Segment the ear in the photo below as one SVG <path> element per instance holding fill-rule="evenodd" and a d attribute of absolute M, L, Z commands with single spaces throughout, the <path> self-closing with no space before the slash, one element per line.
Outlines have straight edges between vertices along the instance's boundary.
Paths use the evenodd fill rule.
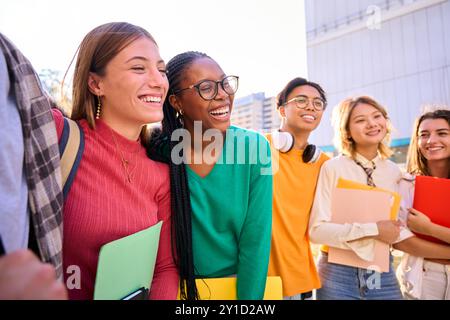
<path fill-rule="evenodd" d="M 183 109 L 181 104 L 176 95 L 173 94 L 169 96 L 169 101 L 173 108 L 178 112 Z"/>
<path fill-rule="evenodd" d="M 286 118 L 285 107 L 286 106 L 280 106 L 278 109 L 278 111 L 280 115 L 282 118 Z"/>
<path fill-rule="evenodd" d="M 89 91 L 93 94 L 97 96 L 101 96 L 104 94 L 102 88 L 102 81 L 100 77 L 96 74 L 92 72 L 89 73 L 88 81 L 88 85 Z"/>

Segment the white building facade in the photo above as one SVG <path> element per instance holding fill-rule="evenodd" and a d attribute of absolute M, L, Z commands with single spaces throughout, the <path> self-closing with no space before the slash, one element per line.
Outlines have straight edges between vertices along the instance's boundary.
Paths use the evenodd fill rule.
<path fill-rule="evenodd" d="M 312 136 L 312 142 L 329 151 L 332 147 L 331 109 L 340 101 L 350 96 L 359 95 L 369 95 L 387 107 L 391 119 L 396 130 L 393 135 L 393 146 L 405 149 L 409 143 L 413 122 L 425 104 L 450 104 L 450 0 L 306 0 L 308 79 L 321 84 L 327 93 L 329 104 L 319 128 Z"/>

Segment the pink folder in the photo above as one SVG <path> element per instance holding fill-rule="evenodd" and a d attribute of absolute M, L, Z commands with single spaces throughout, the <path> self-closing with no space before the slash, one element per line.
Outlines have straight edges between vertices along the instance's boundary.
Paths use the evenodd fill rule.
<path fill-rule="evenodd" d="M 341 224 L 348 223 L 371 223 L 390 219 L 391 215 L 392 195 L 386 192 L 370 190 L 349 189 L 335 188 L 332 195 L 332 222 Z M 374 261 L 366 261 L 357 256 L 354 251 L 330 247 L 329 252 L 328 261 L 334 263 L 383 272 L 389 272 L 389 258 L 390 256 L 389 245 L 376 240 L 375 247 Z"/>
<path fill-rule="evenodd" d="M 450 179 L 446 179 L 423 176 L 416 176 L 414 200 L 413 208 L 428 216 L 432 222 L 445 227 L 450 228 Z M 445 243 L 438 239 L 418 234 L 416 235 L 427 240 L 439 243 Z"/>

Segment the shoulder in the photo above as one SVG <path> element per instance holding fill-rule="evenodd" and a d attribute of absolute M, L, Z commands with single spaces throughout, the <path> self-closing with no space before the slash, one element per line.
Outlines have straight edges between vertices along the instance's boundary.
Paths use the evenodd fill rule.
<path fill-rule="evenodd" d="M 67 117 L 60 109 L 53 107 L 55 108 L 51 108 L 51 112 L 56 128 L 58 139 L 59 140 L 61 140 L 64 128 L 64 119 L 69 117 Z M 82 130 L 85 135 L 90 132 L 89 131 L 89 126 L 86 120 L 82 119 L 76 121 Z"/>
<path fill-rule="evenodd" d="M 406 185 L 414 185 L 416 177 L 415 175 L 408 173 L 402 173 L 399 182 L 399 184 Z"/>
<path fill-rule="evenodd" d="M 55 121 L 59 121 L 57 122 L 63 121 L 64 116 L 63 116 L 62 112 L 58 109 L 57 108 L 53 108 L 51 109 L 52 115 Z"/>
<path fill-rule="evenodd" d="M 227 134 L 229 134 L 233 135 L 237 137 L 247 137 L 251 139 L 255 139 L 267 141 L 267 138 L 263 135 L 255 130 L 247 129 L 232 125 L 227 130 Z"/>
<path fill-rule="evenodd" d="M 391 175 L 397 176 L 398 179 L 400 179 L 402 175 L 401 169 L 400 169 L 399 165 L 388 159 L 384 159 L 386 160 L 381 160 L 380 162 L 385 168 L 385 169 L 389 171 Z"/>
<path fill-rule="evenodd" d="M 52 107 L 51 111 L 56 128 L 58 139 L 59 141 L 61 138 L 61 137 L 64 125 L 64 117 L 62 113 L 59 109 L 53 108 Z"/>
<path fill-rule="evenodd" d="M 167 176 L 169 175 L 169 165 L 165 163 L 153 160 L 149 158 L 148 158 L 152 163 L 157 170 L 158 173 L 159 171 L 162 175 Z"/>
<path fill-rule="evenodd" d="M 402 196 L 404 201 L 411 202 L 413 198 L 412 198 L 414 193 L 415 183 L 415 176 L 411 174 L 407 173 L 403 173 L 401 177 L 398 182 L 398 191 Z"/>
<path fill-rule="evenodd" d="M 230 126 L 227 130 L 226 137 L 235 144 L 239 146 L 245 146 L 246 150 L 250 152 L 254 152 L 259 149 L 262 152 L 267 151 L 264 153 L 270 154 L 270 146 L 268 141 L 266 137 L 260 133 L 256 131 L 235 126 Z"/>
<path fill-rule="evenodd" d="M 147 157 L 147 155 L 143 155 L 143 158 L 145 158 L 145 161 L 148 166 L 148 172 L 150 176 L 156 178 L 154 180 L 159 187 L 157 188 L 163 193 L 167 192 L 170 188 L 170 178 L 169 165 L 165 163 L 153 160 Z"/>
<path fill-rule="evenodd" d="M 348 157 L 343 155 L 339 155 L 335 157 L 327 160 L 326 160 L 323 165 L 322 168 L 324 168 L 328 170 L 336 170 L 344 165 L 347 165 L 352 163 L 353 161 Z"/>
<path fill-rule="evenodd" d="M 321 154 L 319 159 L 318 162 L 321 165 L 327 161 L 329 161 L 331 158 L 326 153 L 321 150 Z"/>
<path fill-rule="evenodd" d="M 268 141 L 271 145 L 272 142 L 272 133 L 266 133 L 264 136 Z"/>
<path fill-rule="evenodd" d="M 331 181 L 337 179 L 337 177 L 342 176 L 346 169 L 347 168 L 352 165 L 352 160 L 346 156 L 340 155 L 333 158 L 327 160 L 326 158 L 321 166 L 320 171 L 320 180 L 327 181 Z"/>

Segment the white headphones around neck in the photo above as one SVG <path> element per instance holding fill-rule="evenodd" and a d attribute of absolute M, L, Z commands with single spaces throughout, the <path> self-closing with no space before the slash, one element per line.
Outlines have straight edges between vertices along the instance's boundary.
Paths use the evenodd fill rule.
<path fill-rule="evenodd" d="M 287 153 L 293 149 L 295 140 L 293 135 L 288 132 L 283 132 L 279 130 L 276 130 L 271 133 L 272 139 L 273 147 L 282 153 Z M 312 144 L 308 144 L 303 153 L 302 157 L 303 163 L 314 163 L 318 161 L 322 152 L 319 148 Z"/>

